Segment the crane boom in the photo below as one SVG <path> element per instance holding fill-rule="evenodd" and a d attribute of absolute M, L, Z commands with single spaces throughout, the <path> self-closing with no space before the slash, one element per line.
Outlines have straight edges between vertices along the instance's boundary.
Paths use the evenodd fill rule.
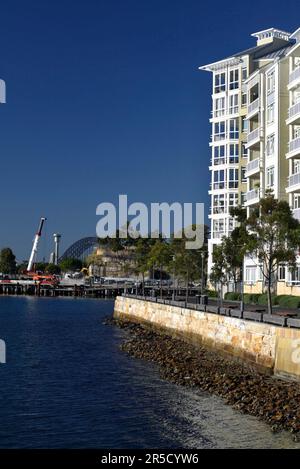
<path fill-rule="evenodd" d="M 30 272 L 32 269 L 34 261 L 35 256 L 37 252 L 39 241 L 42 233 L 42 229 L 46 218 L 42 217 L 41 217 L 38 230 L 34 238 L 33 245 L 27 268 L 27 272 Z"/>

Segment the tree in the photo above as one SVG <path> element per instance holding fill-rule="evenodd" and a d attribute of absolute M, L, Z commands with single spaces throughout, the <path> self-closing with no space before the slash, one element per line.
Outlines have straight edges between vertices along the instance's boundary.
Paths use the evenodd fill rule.
<path fill-rule="evenodd" d="M 242 280 L 243 264 L 248 236 L 246 225 L 247 214 L 246 210 L 240 207 L 234 207 L 230 212 L 231 216 L 235 217 L 239 224 L 231 233 L 229 237 L 223 237 L 219 246 L 215 254 L 215 260 L 218 264 L 214 273 L 215 277 L 221 276 L 221 269 L 226 278 L 226 281 L 233 281 L 234 285 L 234 290 L 237 291 L 238 282 Z"/>
<path fill-rule="evenodd" d="M 293 216 L 289 204 L 285 201 L 277 201 L 271 192 L 267 192 L 266 197 L 260 200 L 259 205 L 259 210 L 254 210 L 246 221 L 247 235 L 244 240 L 245 244 L 245 251 L 254 261 L 260 268 L 267 288 L 268 306 L 268 312 L 272 315 L 272 282 L 278 270 L 279 264 L 283 263 L 287 264 L 290 268 L 294 267 L 296 262 L 296 256 L 300 243 L 300 224 Z"/>
<path fill-rule="evenodd" d="M 210 274 L 210 280 L 213 285 L 218 292 L 218 296 L 222 304 L 223 294 L 223 286 L 226 284 L 228 276 L 227 271 L 227 264 L 225 258 L 223 254 L 223 248 L 222 244 L 214 246 L 212 259 L 213 263 L 212 268 Z"/>
<path fill-rule="evenodd" d="M 73 272 L 77 270 L 81 270 L 83 266 L 83 264 L 81 260 L 80 259 L 72 258 L 66 258 L 60 262 L 60 266 L 61 270 L 65 272 L 69 271 Z"/>
<path fill-rule="evenodd" d="M 177 277 L 184 278 L 186 286 L 186 301 L 188 300 L 189 286 L 190 282 L 201 278 L 202 284 L 204 284 L 202 277 L 202 273 L 204 276 L 204 271 L 202 272 L 202 263 L 204 260 L 204 258 L 202 262 L 202 254 L 205 259 L 207 255 L 206 244 L 200 249 L 186 249 L 186 239 L 183 234 L 182 238 L 173 238 L 171 243 L 172 253 L 172 260 L 170 266 L 171 269 Z"/>
<path fill-rule="evenodd" d="M 46 272 L 49 274 L 55 275 L 59 275 L 61 273 L 61 269 L 59 265 L 52 264 L 48 264 L 46 268 Z"/>
<path fill-rule="evenodd" d="M 10 248 L 3 248 L 0 253 L 0 272 L 4 274 L 12 274 L 16 272 L 16 258 L 13 252 Z"/>
<path fill-rule="evenodd" d="M 158 267 L 160 274 L 160 297 L 162 297 L 162 277 L 163 267 L 168 268 L 172 257 L 172 252 L 169 243 L 165 240 L 159 237 L 152 246 L 149 253 L 149 268 L 153 268 Z"/>
<path fill-rule="evenodd" d="M 145 273 L 149 272 L 151 262 L 150 261 L 150 254 L 151 250 L 152 240 L 148 238 L 137 238 L 136 244 L 134 252 L 134 256 L 136 265 L 136 270 L 135 268 L 136 273 L 142 275 L 142 293 L 144 296 L 145 277 Z"/>

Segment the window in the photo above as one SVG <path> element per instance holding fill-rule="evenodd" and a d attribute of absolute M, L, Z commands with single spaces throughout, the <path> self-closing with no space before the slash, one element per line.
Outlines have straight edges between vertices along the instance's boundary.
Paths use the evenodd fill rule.
<path fill-rule="evenodd" d="M 242 132 L 247 132 L 248 128 L 248 119 L 247 121 L 246 117 L 242 117 Z"/>
<path fill-rule="evenodd" d="M 213 163 L 214 165 L 225 164 L 225 147 L 224 145 L 221 145 L 214 147 L 214 152 Z"/>
<path fill-rule="evenodd" d="M 241 105 L 243 106 L 247 106 L 247 94 L 245 93 L 243 93 L 241 99 Z"/>
<path fill-rule="evenodd" d="M 241 205 L 244 205 L 246 203 L 247 199 L 246 192 L 241 192 L 240 197 Z"/>
<path fill-rule="evenodd" d="M 233 164 L 237 164 L 239 159 L 239 149 L 238 144 L 230 144 L 229 147 L 229 163 Z"/>
<path fill-rule="evenodd" d="M 238 194 L 236 193 L 229 193 L 228 202 L 229 207 L 233 207 L 238 205 Z"/>
<path fill-rule="evenodd" d="M 214 181 L 213 188 L 216 189 L 224 189 L 225 185 L 224 172 L 224 170 L 216 170 L 218 171 L 214 171 Z"/>
<path fill-rule="evenodd" d="M 225 113 L 225 97 L 220 97 L 222 98 L 217 98 L 215 101 L 215 117 L 219 117 L 224 115 Z"/>
<path fill-rule="evenodd" d="M 213 196 L 213 213 L 216 214 L 220 214 L 225 212 L 225 194 L 219 194 Z"/>
<path fill-rule="evenodd" d="M 225 72 L 221 72 L 223 73 L 219 73 L 215 74 L 215 81 L 214 92 L 217 93 L 224 91 L 225 91 L 226 85 L 226 77 Z"/>
<path fill-rule="evenodd" d="M 242 182 L 246 182 L 247 180 L 245 173 L 246 173 L 246 169 L 245 167 L 241 167 L 241 180 Z"/>
<path fill-rule="evenodd" d="M 280 281 L 284 281 L 286 278 L 286 266 L 284 265 L 279 265 L 278 274 L 278 280 Z"/>
<path fill-rule="evenodd" d="M 270 188 L 274 186 L 274 166 L 267 168 L 267 179 L 266 184 L 268 188 Z"/>
<path fill-rule="evenodd" d="M 300 267 L 296 267 L 296 268 L 292 270 L 291 275 L 291 282 L 298 284 L 300 283 Z"/>
<path fill-rule="evenodd" d="M 243 67 L 242 70 L 242 81 L 246 80 L 247 78 L 248 73 L 247 72 L 247 67 Z"/>
<path fill-rule="evenodd" d="M 256 266 L 246 266 L 245 271 L 245 282 L 248 283 L 255 283 L 256 281 Z"/>
<path fill-rule="evenodd" d="M 273 92 L 275 88 L 275 72 L 273 71 L 267 75 L 267 93 L 269 94 Z"/>
<path fill-rule="evenodd" d="M 298 125 L 294 125 L 293 132 L 294 137 L 292 138 L 299 138 L 300 136 L 300 126 Z"/>
<path fill-rule="evenodd" d="M 263 281 L 263 267 L 262 265 L 258 265 L 257 272 L 257 280 L 259 281 Z"/>
<path fill-rule="evenodd" d="M 274 134 L 267 136 L 266 152 L 267 156 L 272 156 L 274 153 L 275 135 Z"/>
<path fill-rule="evenodd" d="M 294 164 L 293 173 L 293 174 L 297 174 L 300 173 L 300 161 L 298 160 L 294 160 L 293 166 Z"/>
<path fill-rule="evenodd" d="M 229 169 L 228 174 L 228 187 L 231 188 L 237 188 L 238 186 L 238 169 Z"/>
<path fill-rule="evenodd" d="M 229 138 L 232 139 L 238 139 L 239 137 L 239 130 L 238 119 L 230 119 L 229 124 Z"/>
<path fill-rule="evenodd" d="M 229 218 L 228 221 L 228 231 L 230 234 L 233 230 L 235 226 L 235 223 L 233 218 Z"/>
<path fill-rule="evenodd" d="M 274 103 L 272 103 L 268 105 L 267 110 L 267 121 L 269 124 L 273 122 L 274 122 Z"/>
<path fill-rule="evenodd" d="M 244 158 L 248 158 L 248 150 L 247 150 L 245 145 L 243 142 L 242 147 L 242 157 Z"/>
<path fill-rule="evenodd" d="M 224 220 L 222 219 L 218 220 L 214 220 L 213 223 L 213 238 L 221 238 L 223 235 L 224 237 Z"/>
<path fill-rule="evenodd" d="M 297 209 L 300 208 L 300 194 L 295 194 L 293 198 L 293 209 Z"/>
<path fill-rule="evenodd" d="M 225 139 L 225 122 L 223 121 L 219 122 L 214 124 L 214 140 L 217 141 L 224 139 Z"/>
<path fill-rule="evenodd" d="M 231 114 L 238 113 L 239 109 L 239 107 L 238 94 L 234 94 L 229 96 L 229 114 Z"/>
<path fill-rule="evenodd" d="M 233 69 L 235 70 L 231 70 L 229 76 L 229 88 L 230 90 L 237 89 L 239 86 L 239 70 L 237 69 Z"/>

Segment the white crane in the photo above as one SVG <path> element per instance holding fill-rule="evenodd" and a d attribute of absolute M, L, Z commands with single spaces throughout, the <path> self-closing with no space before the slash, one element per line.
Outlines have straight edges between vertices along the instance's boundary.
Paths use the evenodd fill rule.
<path fill-rule="evenodd" d="M 33 241 L 33 245 L 27 268 L 27 272 L 31 272 L 36 254 L 37 252 L 39 241 L 41 236 L 42 230 L 44 223 L 46 220 L 46 218 L 42 217 L 40 218 L 40 222 L 38 230 L 35 236 Z"/>

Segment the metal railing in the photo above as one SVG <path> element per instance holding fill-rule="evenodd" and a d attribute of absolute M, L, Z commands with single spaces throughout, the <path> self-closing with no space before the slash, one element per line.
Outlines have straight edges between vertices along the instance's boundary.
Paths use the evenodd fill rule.
<path fill-rule="evenodd" d="M 255 111 L 259 109 L 259 103 L 260 99 L 258 98 L 253 101 L 253 102 L 248 105 L 248 108 L 247 113 L 250 114 Z"/>
<path fill-rule="evenodd" d="M 247 142 L 248 144 L 251 143 L 260 137 L 260 131 L 259 127 L 254 130 L 250 132 L 249 133 L 247 136 Z"/>
<path fill-rule="evenodd" d="M 292 152 L 296 150 L 300 149 L 300 137 L 298 137 L 294 139 L 289 142 L 289 152 Z"/>
<path fill-rule="evenodd" d="M 294 218 L 295 218 L 300 221 L 300 208 L 295 208 L 297 209 L 293 209 L 293 214 Z"/>
<path fill-rule="evenodd" d="M 288 177 L 288 185 L 289 187 L 300 184 L 300 172 L 298 173 L 293 174 L 289 176 Z"/>
<path fill-rule="evenodd" d="M 297 67 L 297 68 L 293 70 L 290 74 L 289 79 L 289 84 L 290 84 L 294 81 L 300 78 L 300 67 Z"/>
<path fill-rule="evenodd" d="M 296 115 L 300 113 L 300 102 L 298 102 L 296 103 L 290 107 L 288 113 L 288 117 L 291 118 L 295 117 Z"/>
<path fill-rule="evenodd" d="M 246 201 L 249 202 L 254 200 L 255 199 L 259 198 L 259 189 L 257 188 L 251 190 L 246 193 Z"/>
<path fill-rule="evenodd" d="M 246 166 L 246 172 L 250 172 L 254 170 L 259 169 L 259 163 L 260 159 L 258 158 L 255 159 L 249 162 Z"/>

